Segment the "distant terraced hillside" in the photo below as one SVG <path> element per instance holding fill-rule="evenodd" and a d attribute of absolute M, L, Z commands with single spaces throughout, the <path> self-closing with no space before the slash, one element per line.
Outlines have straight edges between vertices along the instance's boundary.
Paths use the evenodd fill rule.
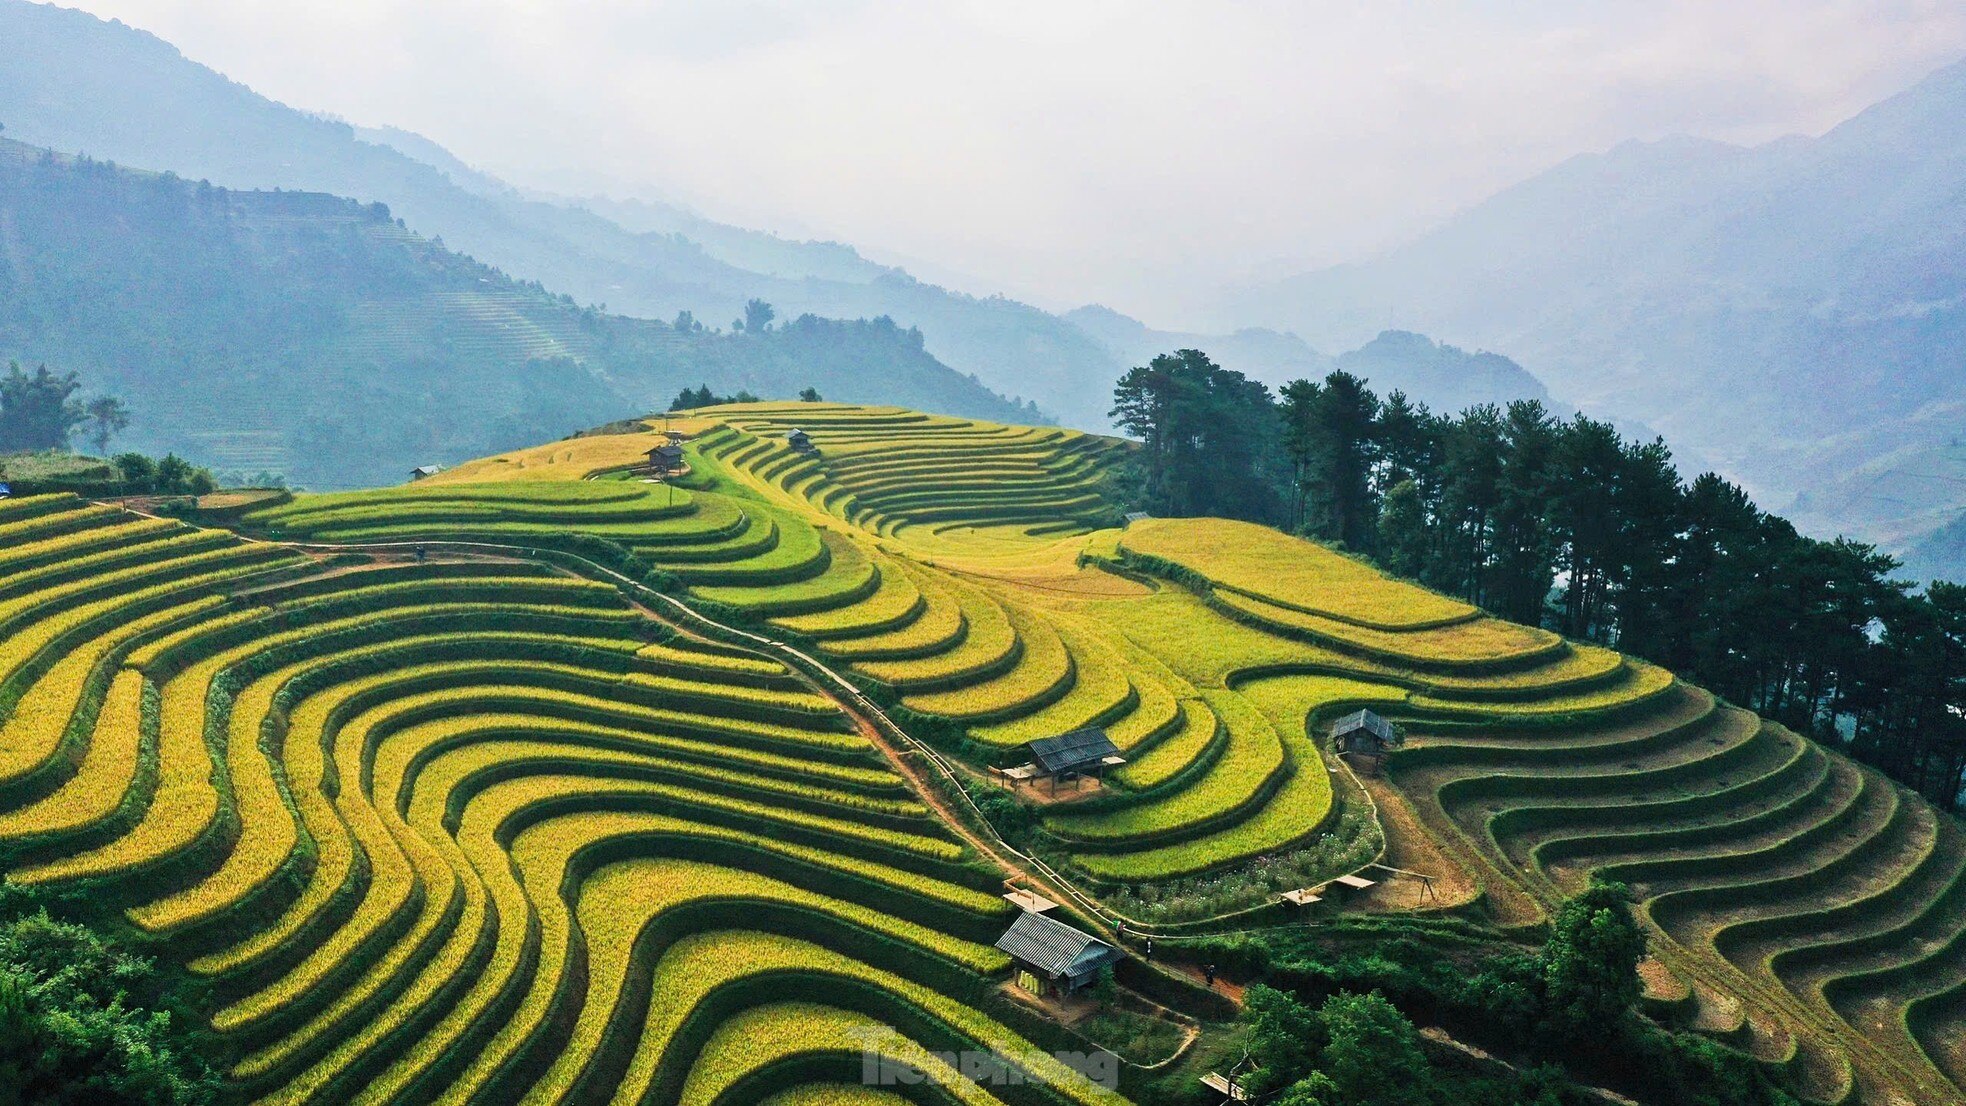
<path fill-rule="evenodd" d="M 1597 872 L 1631 883 L 1653 932 L 1655 1005 L 1751 1051 L 1820 1101 L 1966 1103 L 1966 840 L 1958 823 L 1873 772 L 1620 654 L 1508 623 L 1272 529 L 1221 520 L 1115 520 L 1103 487 L 1125 444 L 1082 434 L 829 403 L 708 408 L 673 419 L 690 471 L 667 487 L 630 471 L 662 436 L 656 429 L 538 446 L 384 491 L 298 497 L 245 515 L 249 543 L 69 503 L 27 500 L 1 515 L 0 607 L 13 636 L 2 823 L 11 880 L 119 888 L 137 924 L 166 937 L 216 980 L 242 1079 L 280 1100 L 334 1100 L 372 1084 L 417 1098 L 575 1097 L 751 1103 L 789 1069 L 797 1022 L 825 1052 L 869 1015 L 972 1041 L 1016 1035 L 977 1001 L 1005 965 L 985 946 L 1007 919 L 990 870 L 911 789 L 842 712 L 773 659 L 696 639 L 657 617 L 672 601 L 800 646 L 867 690 L 910 730 L 945 748 L 973 795 L 1032 738 L 1102 725 L 1127 757 L 1105 787 L 1035 807 L 1037 853 L 1131 928 L 1249 925 L 1273 907 L 1210 922 L 1209 882 L 1224 872 L 1271 893 L 1323 881 L 1378 859 L 1438 876 L 1438 901 L 1382 885 L 1358 909 L 1448 909 L 1526 931 Z M 1325 746 L 1328 721 L 1363 704 L 1394 717 L 1410 735 L 1379 775 L 1357 775 Z M 574 556 L 649 577 L 629 594 L 541 567 Z M 825 987 L 749 986 L 782 970 Z M 808 431 L 817 454 L 790 449 L 791 429 Z"/>

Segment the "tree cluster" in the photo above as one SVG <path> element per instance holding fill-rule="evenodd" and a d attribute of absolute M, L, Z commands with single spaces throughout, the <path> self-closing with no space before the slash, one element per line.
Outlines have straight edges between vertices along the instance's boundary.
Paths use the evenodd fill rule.
<path fill-rule="evenodd" d="M 1864 543 L 1803 537 L 1786 520 L 1758 509 L 1743 490 L 1711 472 L 1684 483 L 1663 440 L 1629 441 L 1608 423 L 1577 415 L 1565 421 L 1532 400 L 1441 416 L 1396 391 L 1383 398 L 1350 373 L 1290 382 L 1276 394 L 1188 349 L 1128 372 L 1116 387 L 1113 417 L 1143 443 L 1125 494 L 1141 510 L 1164 515 L 1221 515 L 1269 522 L 1369 557 L 1387 569 L 1522 623 L 1542 626 L 1656 661 L 1738 703 L 1869 761 L 1944 806 L 1959 806 L 1966 767 L 1966 587 L 1935 582 L 1920 595 L 1892 577 L 1897 562 Z"/>
<path fill-rule="evenodd" d="M 0 1106 L 20 1104 L 127 1104 L 131 1106 L 189 1106 L 217 1101 L 222 1085 L 185 1031 L 195 1021 L 169 1010 L 155 966 L 87 927 L 52 919 L 44 910 L 26 911 L 19 896 L 0 895 L 0 1020 Z"/>
<path fill-rule="evenodd" d="M 684 388 L 671 403 L 669 410 L 674 411 L 689 410 L 704 407 L 735 403 L 754 403 L 759 401 L 759 397 L 742 388 L 734 395 L 719 396 L 710 389 L 706 383 L 694 389 Z"/>
<path fill-rule="evenodd" d="M 25 372 L 17 362 L 10 362 L 6 375 L 0 378 L 0 452 L 60 450 L 68 448 L 71 435 L 82 429 L 100 453 L 106 452 L 109 440 L 129 425 L 129 414 L 123 403 L 114 396 L 102 395 L 83 400 L 76 397 L 82 386 L 76 373 L 55 374 L 42 364 L 32 373 Z"/>
<path fill-rule="evenodd" d="M 1751 1058 L 1698 1036 L 1669 1033 L 1643 1017 L 1636 1009 L 1641 992 L 1637 969 L 1646 947 L 1624 886 L 1596 883 L 1558 910 L 1542 950 L 1458 963 L 1407 937 L 1379 943 L 1371 952 L 1326 959 L 1261 946 L 1255 967 L 1277 986 L 1252 986 L 1246 994 L 1249 1059 L 1247 1088 L 1286 1106 L 1517 1106 L 1554 1106 L 1582 1100 L 1566 1092 L 1573 1080 L 1609 1082 L 1652 1100 L 1727 1106 L 1793 1106 L 1793 1098 L 1769 1082 Z M 1515 1070 L 1481 1074 L 1431 1061 L 1406 1009 L 1514 1060 Z"/>
<path fill-rule="evenodd" d="M 136 495 L 199 496 L 216 491 L 217 481 L 209 470 L 192 464 L 172 453 L 155 460 L 137 453 L 126 453 L 116 456 L 112 461 L 120 478 L 122 494 Z"/>
<path fill-rule="evenodd" d="M 1132 368 L 1117 384 L 1112 418 L 1143 443 L 1127 494 L 1139 507 L 1164 516 L 1211 515 L 1273 521 L 1278 505 L 1275 407 L 1266 386 L 1219 367 L 1198 350 L 1183 350 L 1154 358 L 1147 366 Z"/>
<path fill-rule="evenodd" d="M 776 314 L 773 306 L 759 298 L 752 298 L 746 302 L 743 318 L 733 321 L 733 331 L 739 331 L 759 336 L 769 331 Z"/>

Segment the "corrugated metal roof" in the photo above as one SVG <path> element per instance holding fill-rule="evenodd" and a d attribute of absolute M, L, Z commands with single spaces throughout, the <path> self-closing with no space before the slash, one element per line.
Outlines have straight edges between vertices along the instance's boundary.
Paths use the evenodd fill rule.
<path fill-rule="evenodd" d="M 1027 746 L 1034 761 L 1047 772 L 1054 773 L 1074 770 L 1095 764 L 1108 756 L 1117 755 L 1118 749 L 1102 729 L 1090 727 L 1055 737 L 1031 741 Z"/>
<path fill-rule="evenodd" d="M 1395 729 L 1389 721 L 1369 710 L 1360 710 L 1341 718 L 1334 723 L 1332 731 L 1334 739 L 1363 729 L 1387 743 L 1395 742 L 1397 738 Z"/>
<path fill-rule="evenodd" d="M 1065 973 L 1094 946 L 1110 951 L 1113 947 L 1091 935 L 1065 924 L 1037 914 L 1027 912 L 1020 915 L 996 942 L 996 947 L 1013 957 L 1054 977 Z"/>

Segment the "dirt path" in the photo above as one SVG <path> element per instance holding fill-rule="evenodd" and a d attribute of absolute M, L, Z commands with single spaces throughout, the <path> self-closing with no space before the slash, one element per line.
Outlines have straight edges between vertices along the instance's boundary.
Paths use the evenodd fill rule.
<path fill-rule="evenodd" d="M 1229 998 L 1239 1007 L 1244 1005 L 1245 986 L 1218 975 L 1212 986 L 1208 983 L 1203 965 L 1186 962 L 1169 962 L 1162 965 L 1190 979 L 1198 985 L 1208 988 Z"/>
<path fill-rule="evenodd" d="M 936 814 L 949 829 L 982 855 L 987 857 L 1009 878 L 1023 878 L 1040 887 L 1048 896 L 1063 901 L 1068 897 L 1041 877 L 1028 872 L 999 853 L 992 843 L 975 833 L 923 771 L 919 759 L 909 751 L 896 746 L 875 723 L 842 697 L 815 681 L 807 680 L 809 686 L 832 699 L 853 722 L 857 731 L 877 749 L 897 773 L 902 776 L 916 796 Z"/>
<path fill-rule="evenodd" d="M 1383 777 L 1358 774 L 1357 778 L 1375 802 L 1386 843 L 1385 865 L 1432 876 L 1433 898 L 1425 897 L 1425 884 L 1410 877 L 1385 878 L 1352 901 L 1358 909 L 1374 913 L 1409 912 L 1456 907 L 1473 901 L 1481 891 L 1460 865 L 1448 856 L 1420 821 L 1404 794 Z"/>
<path fill-rule="evenodd" d="M 801 666 L 787 664 L 787 668 L 811 690 L 833 702 L 905 782 L 913 794 L 929 808 L 951 832 L 997 867 L 1007 880 L 1016 879 L 1061 904 L 1075 901 L 1072 895 L 1039 872 L 1033 871 L 1004 855 L 998 843 L 976 832 L 929 776 L 918 753 L 895 742 L 856 699 L 805 671 Z M 629 605 L 641 614 L 692 639 L 707 640 L 704 635 L 644 603 L 629 598 Z M 1119 942 L 1119 938 L 1098 914 L 1082 910 L 1096 922 L 1095 931 L 1107 941 Z M 771 652 L 759 648 L 758 653 L 771 657 Z"/>

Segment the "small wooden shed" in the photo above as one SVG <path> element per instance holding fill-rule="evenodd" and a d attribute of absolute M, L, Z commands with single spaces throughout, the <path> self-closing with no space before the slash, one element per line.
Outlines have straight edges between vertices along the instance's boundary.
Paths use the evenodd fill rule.
<path fill-rule="evenodd" d="M 435 464 L 427 464 L 412 469 L 410 473 L 410 480 L 413 482 L 433 476 L 443 471 L 443 466 Z"/>
<path fill-rule="evenodd" d="M 1069 994 L 1082 988 L 1095 980 L 1100 969 L 1123 958 L 1124 954 L 1116 947 L 1071 926 L 1036 913 L 1022 912 L 995 944 L 1016 962 L 1020 976 L 1028 974 L 1032 979 L 1019 981 L 1041 994 L 1055 990 L 1061 994 Z"/>
<path fill-rule="evenodd" d="M 1402 738 L 1397 728 L 1386 719 L 1370 710 L 1361 709 L 1337 720 L 1332 727 L 1332 744 L 1339 752 L 1370 756 L 1382 756 L 1401 743 Z"/>
<path fill-rule="evenodd" d="M 650 449 L 647 454 L 647 465 L 655 471 L 666 473 L 680 471 L 684 466 L 684 454 L 681 446 L 668 442 Z"/>
<path fill-rule="evenodd" d="M 819 451 L 808 434 L 801 429 L 794 428 L 787 432 L 786 440 L 791 449 L 795 452 L 803 454 L 815 454 Z"/>

